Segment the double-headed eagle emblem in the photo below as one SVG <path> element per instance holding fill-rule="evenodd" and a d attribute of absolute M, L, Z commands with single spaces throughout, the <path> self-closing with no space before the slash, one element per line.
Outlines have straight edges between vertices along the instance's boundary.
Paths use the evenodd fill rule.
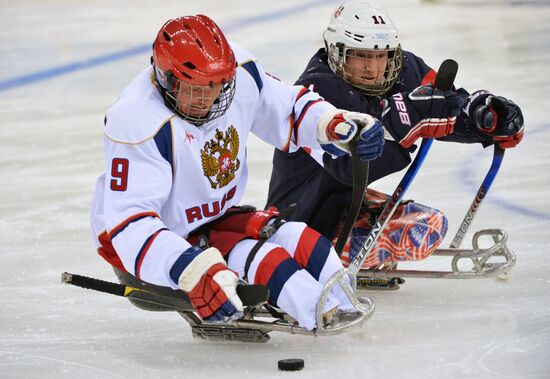
<path fill-rule="evenodd" d="M 212 189 L 222 188 L 232 181 L 235 176 L 235 171 L 239 169 L 241 161 L 237 158 L 239 150 L 239 137 L 236 129 L 232 126 L 224 133 L 217 129 L 216 130 L 215 138 L 205 143 L 204 147 L 201 151 L 201 159 L 203 172 L 209 181 Z"/>

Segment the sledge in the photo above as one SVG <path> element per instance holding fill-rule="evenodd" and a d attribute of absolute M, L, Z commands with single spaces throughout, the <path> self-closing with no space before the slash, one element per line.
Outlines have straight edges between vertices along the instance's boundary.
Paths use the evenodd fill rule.
<path fill-rule="evenodd" d="M 354 326 L 359 326 L 371 316 L 374 310 L 374 303 L 370 299 L 363 297 L 357 297 L 348 286 L 348 295 L 357 309 L 356 313 L 346 313 L 344 317 L 333 325 L 327 326 L 323 325 L 323 310 L 322 305 L 326 299 L 326 293 L 317 306 L 317 323 L 318 327 L 310 331 L 299 326 L 296 321 L 286 314 L 278 311 L 267 305 L 268 291 L 266 286 L 254 285 L 241 285 L 237 286 L 237 292 L 244 304 L 244 315 L 241 319 L 226 323 L 213 323 L 205 322 L 196 315 L 190 301 L 183 291 L 160 287 L 141 281 L 131 286 L 65 272 L 61 276 L 62 283 L 69 284 L 127 298 L 135 301 L 148 303 L 163 307 L 168 311 L 174 311 L 181 315 L 190 325 L 193 337 L 213 341 L 232 341 L 262 343 L 269 341 L 269 332 L 280 332 L 313 336 L 323 336 L 339 334 Z"/>

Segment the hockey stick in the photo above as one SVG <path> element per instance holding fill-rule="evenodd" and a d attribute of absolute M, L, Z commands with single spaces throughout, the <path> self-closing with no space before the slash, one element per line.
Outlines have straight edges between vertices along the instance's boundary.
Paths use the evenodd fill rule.
<path fill-rule="evenodd" d="M 352 200 L 350 204 L 342 230 L 335 245 L 335 249 L 340 257 L 356 220 L 359 214 L 363 202 L 365 191 L 367 187 L 369 167 L 369 162 L 360 160 L 357 151 L 357 141 L 353 139 L 350 143 L 352 166 L 353 183 L 352 190 Z"/>
<path fill-rule="evenodd" d="M 416 157 L 393 193 L 390 199 L 377 219 L 373 227 L 367 237 L 360 251 L 354 258 L 348 267 L 351 272 L 355 274 L 359 271 L 362 265 L 374 247 L 375 243 L 379 238 L 385 226 L 391 218 L 401 201 L 405 193 L 415 177 L 424 161 L 434 140 L 425 138 L 422 142 Z M 435 80 L 434 87 L 446 91 L 451 90 L 458 68 L 456 61 L 448 59 L 443 62 L 439 69 Z"/>
<path fill-rule="evenodd" d="M 110 294 L 134 299 L 171 308 L 177 311 L 186 312 L 193 311 L 193 308 L 187 296 L 181 291 L 174 290 L 173 292 L 168 289 L 162 293 L 152 288 L 139 285 L 133 286 L 126 285 L 105 281 L 98 279 L 65 272 L 62 275 L 62 282 L 83 288 L 90 289 Z M 244 306 L 255 306 L 267 302 L 269 293 L 267 286 L 259 285 L 245 285 L 241 284 L 237 286 L 237 293 Z"/>
<path fill-rule="evenodd" d="M 374 310 L 374 302 L 367 307 L 359 302 L 355 294 L 356 282 L 357 275 L 365 260 L 372 250 L 375 242 L 379 237 L 383 229 L 393 214 L 422 164 L 432 144 L 433 139 L 423 139 L 422 143 L 416 157 L 402 179 L 371 230 L 358 254 L 354 258 L 348 267 L 338 271 L 329 278 L 326 283 L 321 294 L 316 310 L 317 322 L 318 327 L 323 324 L 323 314 L 325 305 L 333 286 L 338 284 L 344 292 L 357 311 L 365 315 L 370 316 Z M 439 69 L 435 80 L 434 87 L 446 91 L 451 90 L 458 69 L 458 65 L 456 61 L 448 59 L 443 62 Z M 354 289 L 350 289 L 348 279 L 350 279 Z"/>
<path fill-rule="evenodd" d="M 505 150 L 501 148 L 495 143 L 493 158 L 491 165 L 468 210 L 450 245 L 450 248 L 459 248 L 468 229 L 478 209 L 490 188 L 500 168 L 504 155 Z M 491 101 L 491 104 L 497 114 L 497 118 L 505 117 L 506 108 L 505 104 L 498 98 L 494 97 Z"/>
<path fill-rule="evenodd" d="M 495 145 L 494 150 L 493 159 L 491 165 L 468 210 L 450 245 L 450 248 L 459 248 L 467 231 L 469 228 L 478 209 L 491 186 L 500 168 L 504 155 L 504 150 Z"/>

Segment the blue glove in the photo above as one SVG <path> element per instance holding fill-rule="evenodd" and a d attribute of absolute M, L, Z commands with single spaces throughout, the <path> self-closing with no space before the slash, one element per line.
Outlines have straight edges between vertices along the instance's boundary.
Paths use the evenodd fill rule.
<path fill-rule="evenodd" d="M 377 120 L 372 126 L 363 128 L 360 133 L 360 138 L 357 143 L 357 152 L 360 159 L 364 161 L 368 161 L 373 160 L 378 158 L 382 155 L 384 143 L 384 130 L 381 122 Z"/>

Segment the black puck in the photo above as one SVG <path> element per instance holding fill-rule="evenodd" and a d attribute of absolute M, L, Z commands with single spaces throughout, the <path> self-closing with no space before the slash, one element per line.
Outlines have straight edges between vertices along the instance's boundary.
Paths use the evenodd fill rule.
<path fill-rule="evenodd" d="M 279 370 L 286 371 L 296 371 L 300 370 L 304 368 L 304 360 L 302 359 L 284 359 L 278 361 L 278 366 Z"/>

